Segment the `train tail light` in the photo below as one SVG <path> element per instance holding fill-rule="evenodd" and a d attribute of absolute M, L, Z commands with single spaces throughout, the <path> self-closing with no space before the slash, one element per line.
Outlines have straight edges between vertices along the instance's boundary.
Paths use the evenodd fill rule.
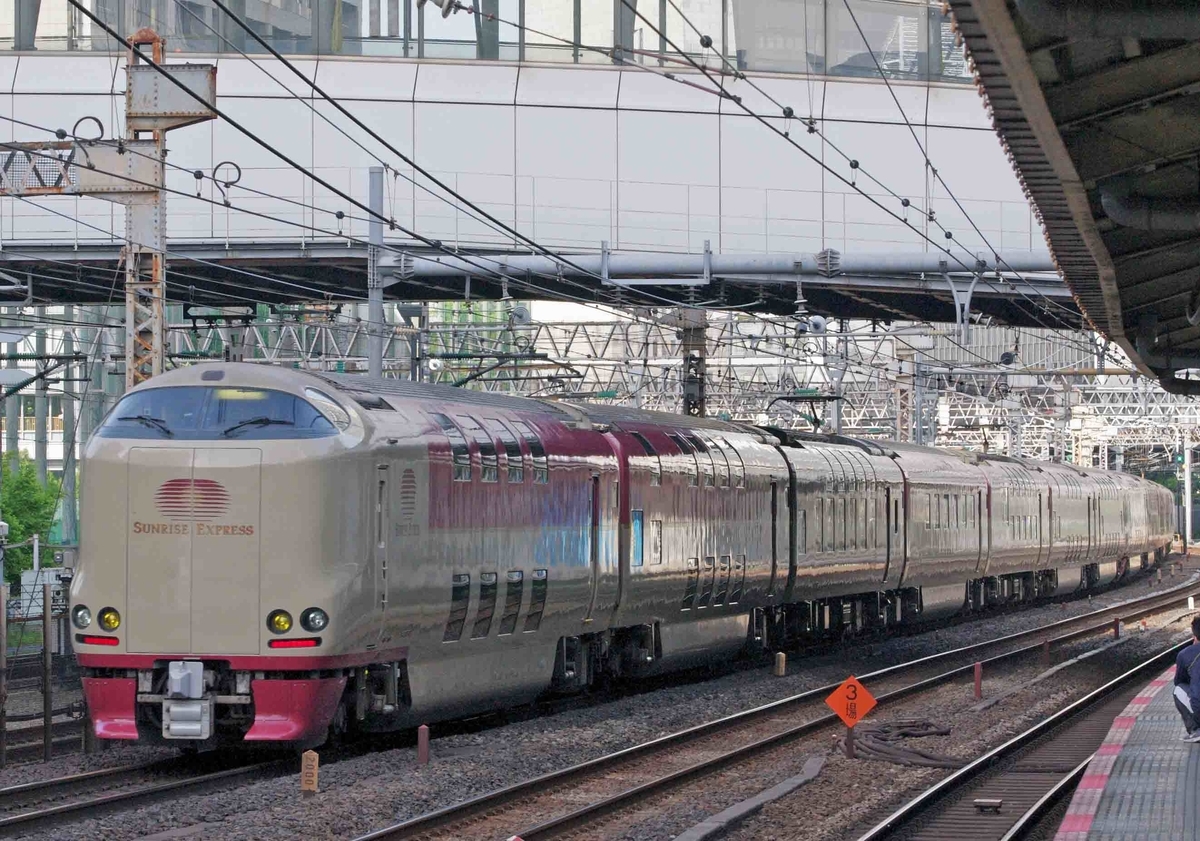
<path fill-rule="evenodd" d="M 273 639 L 268 642 L 268 647 L 274 649 L 285 649 L 312 648 L 319 647 L 321 643 L 321 637 L 313 637 L 311 638 L 283 639 Z"/>
<path fill-rule="evenodd" d="M 119 645 L 119 639 L 111 636 L 102 636 L 94 635 L 76 634 L 75 638 L 76 642 L 89 645 L 111 646 L 115 646 Z"/>

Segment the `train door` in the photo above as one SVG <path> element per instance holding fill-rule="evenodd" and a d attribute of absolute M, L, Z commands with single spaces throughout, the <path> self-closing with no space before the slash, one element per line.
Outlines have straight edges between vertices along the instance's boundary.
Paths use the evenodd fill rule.
<path fill-rule="evenodd" d="M 976 572 L 982 572 L 986 560 L 984 550 L 985 535 L 984 514 L 984 490 L 976 490 L 976 498 L 973 502 L 975 509 L 975 538 L 977 550 Z"/>
<path fill-rule="evenodd" d="M 604 437 L 617 458 L 617 510 L 616 514 L 618 526 L 617 539 L 617 563 L 618 571 L 614 610 L 618 612 L 625 601 L 627 589 L 631 587 L 631 560 L 633 556 L 632 542 L 635 537 L 632 510 L 637 509 L 642 511 L 643 527 L 646 519 L 652 519 L 646 513 L 649 500 L 644 497 L 645 491 L 646 473 L 641 473 L 639 484 L 636 488 L 631 478 L 630 456 L 639 451 L 625 448 L 626 441 L 611 432 L 605 432 Z M 637 537 L 643 537 L 644 533 L 639 529 Z M 598 522 L 594 517 L 593 524 L 599 526 Z M 597 478 L 593 475 L 593 484 Z"/>
<path fill-rule="evenodd" d="M 892 533 L 896 539 L 896 545 L 894 549 L 900 561 L 900 567 L 897 583 L 899 587 L 903 585 L 907 569 L 907 563 L 909 556 L 909 526 L 912 521 L 911 489 L 907 477 L 899 460 L 894 461 L 901 472 L 901 491 L 899 500 L 893 500 L 893 528 Z M 896 533 L 897 528 L 903 529 L 901 533 Z M 899 514 L 895 514 L 898 506 Z"/>
<path fill-rule="evenodd" d="M 891 486 L 886 486 L 884 492 L 885 524 L 885 551 L 883 581 L 887 581 L 890 574 L 893 545 L 893 518 L 892 491 Z"/>
<path fill-rule="evenodd" d="M 1044 494 L 1039 491 L 1038 496 L 1036 532 L 1038 543 L 1038 567 L 1040 568 L 1043 562 L 1043 558 L 1048 559 L 1048 548 L 1044 526 Z"/>
<path fill-rule="evenodd" d="M 772 479 L 771 484 L 770 506 L 771 524 L 770 541 L 771 563 L 771 576 L 769 590 L 770 595 L 774 597 L 777 580 L 779 540 L 778 535 L 779 503 L 779 483 L 778 479 Z"/>
<path fill-rule="evenodd" d="M 388 464 L 379 464 L 376 472 L 374 532 L 373 541 L 377 613 L 379 634 L 382 634 L 388 596 L 389 539 L 391 514 L 389 492 Z"/>
<path fill-rule="evenodd" d="M 1086 557 L 1090 558 L 1093 553 L 1093 496 L 1089 493 L 1087 497 L 1087 536 Z"/>
<path fill-rule="evenodd" d="M 590 571 L 590 591 L 587 611 L 584 621 L 589 622 L 593 621 L 593 612 L 595 608 L 599 586 L 600 572 L 600 542 L 601 498 L 600 491 L 601 487 L 600 474 L 593 473 L 590 480 L 589 495 L 590 522 L 588 536 L 588 560 Z"/>

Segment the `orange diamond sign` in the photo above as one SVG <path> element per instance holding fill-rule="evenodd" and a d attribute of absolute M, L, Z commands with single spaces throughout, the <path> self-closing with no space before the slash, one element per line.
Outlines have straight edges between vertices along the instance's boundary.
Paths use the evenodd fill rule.
<path fill-rule="evenodd" d="M 853 676 L 849 676 L 826 700 L 826 704 L 840 717 L 847 727 L 852 728 L 876 706 L 876 700 L 865 687 Z"/>

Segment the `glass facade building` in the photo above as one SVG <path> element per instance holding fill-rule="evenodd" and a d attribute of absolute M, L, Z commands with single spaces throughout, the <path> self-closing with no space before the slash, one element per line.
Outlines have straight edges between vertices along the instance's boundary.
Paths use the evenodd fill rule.
<path fill-rule="evenodd" d="M 732 66 L 748 71 L 845 77 L 878 77 L 876 60 L 890 78 L 955 82 L 970 82 L 970 75 L 942 4 L 915 0 L 736 0 L 630 0 L 642 17 L 634 14 L 623 0 L 464 0 L 462 9 L 445 18 L 431 2 L 418 9 L 416 0 L 225 0 L 225 4 L 284 54 L 608 64 L 637 63 L 666 70 L 686 66 L 671 44 L 713 69 Z M 232 54 L 264 51 L 209 0 L 89 0 L 92 12 L 119 31 L 150 27 L 166 37 L 170 53 Z M 112 50 L 115 43 L 64 0 L 0 0 L 0 50 Z M 711 49 L 701 46 L 701 35 L 712 39 Z"/>

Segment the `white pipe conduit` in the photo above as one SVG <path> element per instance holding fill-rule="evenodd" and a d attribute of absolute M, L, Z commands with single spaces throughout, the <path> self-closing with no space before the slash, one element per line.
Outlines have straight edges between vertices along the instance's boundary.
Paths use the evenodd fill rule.
<path fill-rule="evenodd" d="M 830 277 L 841 274 L 882 275 L 933 273 L 1018 272 L 1055 272 L 1055 267 L 1048 254 L 1040 252 L 1009 252 L 1002 255 L 998 266 L 994 255 L 961 253 L 952 258 L 942 253 L 909 253 L 840 255 L 835 250 L 817 254 L 673 254 L 615 253 L 563 255 L 573 266 L 542 255 L 484 255 L 459 258 L 442 254 L 381 256 L 381 269 L 393 272 L 403 278 L 426 277 L 494 276 L 497 272 L 520 278 L 527 273 L 573 277 L 601 276 L 608 278 L 664 278 L 675 276 L 774 275 L 819 275 Z"/>

